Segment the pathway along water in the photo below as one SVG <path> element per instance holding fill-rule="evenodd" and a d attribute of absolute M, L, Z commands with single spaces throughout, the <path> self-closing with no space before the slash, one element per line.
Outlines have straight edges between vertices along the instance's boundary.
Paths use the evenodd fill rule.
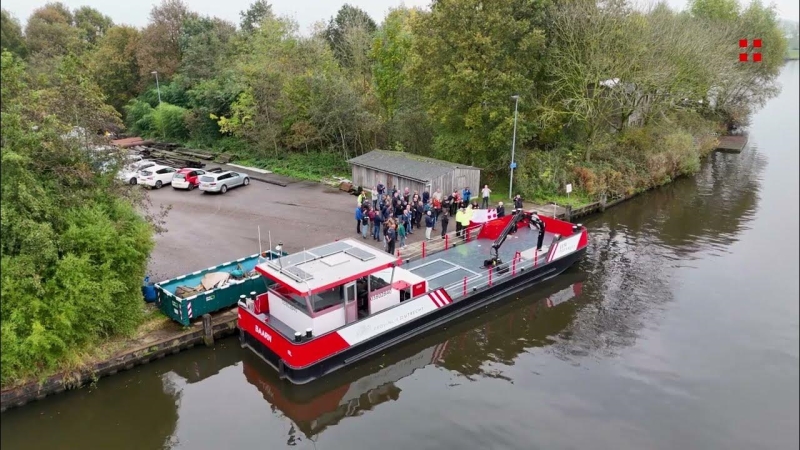
<path fill-rule="evenodd" d="M 101 381 L 97 387 L 61 395 L 2 414 L 1 447 L 12 449 L 214 449 L 236 448 L 399 449 L 403 448 L 558 449 L 785 449 L 798 448 L 798 62 L 790 62 L 782 72 L 783 92 L 754 117 L 750 148 L 741 154 L 712 155 L 699 175 L 637 198 L 588 221 L 592 239 L 586 261 L 557 281 L 535 289 L 501 309 L 471 319 L 328 381 L 324 387 L 289 389 L 277 382 L 272 372 L 241 349 L 233 338 L 212 349 L 190 351 Z"/>

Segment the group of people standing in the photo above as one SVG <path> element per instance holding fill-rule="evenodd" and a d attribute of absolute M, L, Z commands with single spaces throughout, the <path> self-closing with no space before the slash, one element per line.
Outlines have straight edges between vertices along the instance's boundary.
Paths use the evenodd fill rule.
<path fill-rule="evenodd" d="M 473 209 L 479 209 L 477 199 L 473 199 L 470 189 L 466 186 L 462 191 L 455 190 L 445 197 L 438 188 L 432 193 L 427 191 L 411 193 L 408 187 L 401 192 L 395 185 L 390 190 L 379 181 L 368 200 L 365 191 L 359 192 L 355 211 L 356 231 L 365 240 L 368 236 L 377 241 L 383 241 L 385 250 L 393 255 L 397 246 L 404 247 L 407 236 L 412 235 L 415 230 L 425 229 L 425 238 L 431 241 L 433 232 L 437 230 L 438 225 L 441 229 L 441 238 L 445 237 L 451 219 L 455 220 L 456 230 L 459 236 L 469 225 Z M 481 191 L 482 202 L 480 208 L 488 208 L 491 191 L 487 184 Z M 505 213 L 503 203 L 499 202 L 496 215 L 501 218 Z M 515 200 L 515 208 L 522 208 L 522 199 L 518 194 Z"/>

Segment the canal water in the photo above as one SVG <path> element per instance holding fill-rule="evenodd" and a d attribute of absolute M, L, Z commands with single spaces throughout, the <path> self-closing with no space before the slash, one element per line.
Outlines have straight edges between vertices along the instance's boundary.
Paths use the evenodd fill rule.
<path fill-rule="evenodd" d="M 237 339 L 225 339 L 214 348 L 193 350 L 100 381 L 96 386 L 54 397 L 2 414 L 1 444 L 4 449 L 260 449 L 450 449 L 771 449 L 798 449 L 798 269 L 798 62 L 789 62 L 781 74 L 782 93 L 753 118 L 750 147 L 741 154 L 713 154 L 697 176 L 647 194 L 587 220 L 591 238 L 586 260 L 559 279 L 531 290 L 498 309 L 485 312 L 318 384 L 292 388 L 280 383 L 266 366 L 239 348 Z"/>

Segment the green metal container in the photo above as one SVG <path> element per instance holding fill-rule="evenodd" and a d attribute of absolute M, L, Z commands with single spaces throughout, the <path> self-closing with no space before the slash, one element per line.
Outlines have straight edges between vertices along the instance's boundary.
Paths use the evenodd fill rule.
<path fill-rule="evenodd" d="M 217 272 L 236 273 L 239 269 L 246 274 L 254 270 L 255 266 L 261 261 L 277 258 L 282 255 L 272 251 L 263 259 L 257 254 L 242 258 L 171 279 L 155 284 L 157 295 L 156 303 L 161 311 L 175 321 L 185 326 L 189 325 L 191 320 L 204 314 L 214 312 L 235 306 L 241 295 L 249 296 L 251 292 L 256 292 L 256 295 L 265 293 L 272 282 L 258 274 L 240 279 L 230 279 L 221 287 L 198 293 L 189 297 L 183 298 L 177 296 L 176 291 L 182 286 L 191 288 L 201 285 L 201 281 L 206 274 Z M 283 256 L 288 255 L 284 251 Z"/>

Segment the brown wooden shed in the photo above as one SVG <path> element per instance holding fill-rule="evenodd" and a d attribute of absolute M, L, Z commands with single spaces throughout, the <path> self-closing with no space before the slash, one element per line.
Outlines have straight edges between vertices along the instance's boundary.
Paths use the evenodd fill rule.
<path fill-rule="evenodd" d="M 480 182 L 480 169 L 472 166 L 458 164 L 426 157 L 404 152 L 375 150 L 349 160 L 352 170 L 352 181 L 354 185 L 361 186 L 365 189 L 373 189 L 379 181 L 391 189 L 394 185 L 401 191 L 407 186 L 411 192 L 416 191 L 421 193 L 427 189 L 432 192 L 439 188 L 445 195 L 456 189 L 460 190 L 468 186 L 476 198 L 479 194 Z"/>

